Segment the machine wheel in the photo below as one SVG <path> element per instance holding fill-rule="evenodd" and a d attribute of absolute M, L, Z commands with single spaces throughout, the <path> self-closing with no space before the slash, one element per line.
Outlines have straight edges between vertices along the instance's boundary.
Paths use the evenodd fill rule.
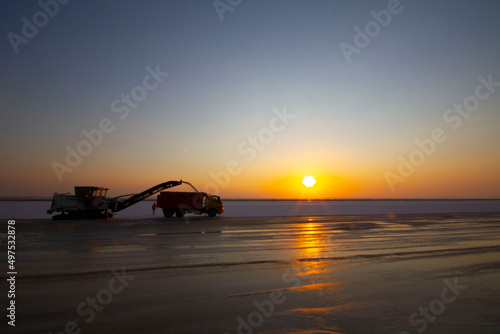
<path fill-rule="evenodd" d="M 173 216 L 174 212 L 173 210 L 166 208 L 164 208 L 163 211 L 164 216 L 167 218 L 169 218 Z"/>
<path fill-rule="evenodd" d="M 52 216 L 52 220 L 66 220 L 70 219 L 68 214 L 61 213 L 61 214 L 56 215 Z"/>
<path fill-rule="evenodd" d="M 177 210 L 176 211 L 176 217 L 180 218 L 184 216 L 184 211 L 179 209 Z"/>
<path fill-rule="evenodd" d="M 208 215 L 211 217 L 215 217 L 217 213 L 217 210 L 214 208 L 212 208 L 208 210 Z"/>

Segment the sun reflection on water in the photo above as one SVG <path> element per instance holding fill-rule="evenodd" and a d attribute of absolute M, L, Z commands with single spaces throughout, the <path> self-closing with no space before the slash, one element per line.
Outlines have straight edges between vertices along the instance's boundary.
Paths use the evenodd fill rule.
<path fill-rule="evenodd" d="M 309 217 L 309 222 L 300 226 L 300 229 L 297 240 L 297 248 L 298 248 L 300 257 L 304 259 L 319 259 L 328 247 L 329 240 L 328 235 L 324 229 L 322 229 L 322 224 L 316 223 Z"/>

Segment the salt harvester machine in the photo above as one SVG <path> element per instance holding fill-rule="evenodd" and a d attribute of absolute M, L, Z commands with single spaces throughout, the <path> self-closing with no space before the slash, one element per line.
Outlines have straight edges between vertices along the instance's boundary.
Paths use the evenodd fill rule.
<path fill-rule="evenodd" d="M 74 219 L 111 218 L 115 213 L 131 206 L 163 190 L 177 186 L 185 183 L 196 189 L 188 182 L 180 180 L 181 181 L 170 181 L 159 184 L 140 193 L 131 195 L 124 195 L 112 198 L 106 198 L 108 188 L 91 186 L 75 186 L 75 195 L 67 194 L 54 194 L 53 197 L 51 208 L 47 210 L 48 215 L 54 212 L 60 212 L 60 214 L 53 216 L 53 220 Z M 129 198 L 123 200 L 120 198 L 130 196 Z"/>

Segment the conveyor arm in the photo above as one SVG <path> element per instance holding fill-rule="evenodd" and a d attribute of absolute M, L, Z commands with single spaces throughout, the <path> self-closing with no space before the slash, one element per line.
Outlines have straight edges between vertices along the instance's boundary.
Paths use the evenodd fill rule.
<path fill-rule="evenodd" d="M 147 198 L 152 195 L 162 190 L 177 186 L 182 184 L 184 182 L 181 180 L 179 181 L 170 181 L 159 184 L 144 191 L 140 193 L 136 194 L 132 196 L 126 200 L 122 201 L 118 201 L 118 198 L 110 204 L 109 209 L 114 212 L 120 211 Z"/>

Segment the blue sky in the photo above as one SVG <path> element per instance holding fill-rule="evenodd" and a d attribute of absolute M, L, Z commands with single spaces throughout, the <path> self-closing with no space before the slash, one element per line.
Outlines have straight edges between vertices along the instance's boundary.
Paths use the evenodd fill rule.
<path fill-rule="evenodd" d="M 297 189 L 285 183 L 313 173 L 331 189 L 306 196 L 367 198 L 446 197 L 500 197 L 499 120 L 500 94 L 496 90 L 458 130 L 453 130 L 442 120 L 445 111 L 474 93 L 480 75 L 500 82 L 500 3 L 496 1 L 400 1 L 400 12 L 348 63 L 339 45 L 343 42 L 354 45 L 355 27 L 363 28 L 375 18 L 369 13 L 388 9 L 388 1 L 245 1 L 224 14 L 221 22 L 212 1 L 72 1 L 59 7 L 58 11 L 16 54 L 7 34 L 22 34 L 23 16 L 33 23 L 33 15 L 42 10 L 37 1 L 5 1 L 1 3 L 0 95 L 2 146 L 2 195 L 50 195 L 53 191 L 68 192 L 77 184 L 106 185 L 119 194 L 137 191 L 170 179 L 186 179 L 202 188 L 214 181 L 219 193 L 228 197 L 301 197 Z M 428 137 L 435 127 L 445 128 L 448 138 L 416 171 L 393 189 L 389 188 L 385 172 L 397 173 L 399 156 L 407 157 L 415 148 L 414 140 Z M 54 160 L 64 165 L 68 145 L 74 149 L 84 138 L 82 131 L 97 128 L 104 117 L 111 120 L 115 128 L 70 172 L 57 176 L 53 166 Z M 170 73 L 123 121 L 112 111 L 111 103 L 142 83 L 148 67 Z M 274 108 L 297 116 L 249 162 L 237 150 L 239 144 L 269 125 Z M 229 160 L 238 162 L 242 170 L 226 184 L 215 180 L 209 174 L 224 171 Z"/>

